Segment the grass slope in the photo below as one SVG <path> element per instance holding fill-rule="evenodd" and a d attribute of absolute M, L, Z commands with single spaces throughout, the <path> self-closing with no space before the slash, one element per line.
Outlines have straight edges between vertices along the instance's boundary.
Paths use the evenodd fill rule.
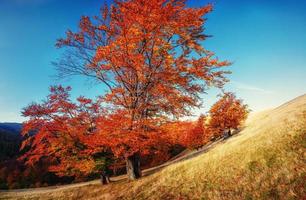
<path fill-rule="evenodd" d="M 192 159 L 171 165 L 156 173 L 134 182 L 122 181 L 103 186 L 96 184 L 63 189 L 51 189 L 40 192 L 33 190 L 21 192 L 2 193 L 2 198 L 21 199 L 164 199 L 244 199 L 248 200 L 255 199 L 302 199 L 306 197 L 306 190 L 305 186 L 306 172 L 306 95 L 303 95 L 275 109 L 250 116 L 246 123 L 246 127 L 242 130 L 240 134 L 214 146 L 211 150 Z"/>

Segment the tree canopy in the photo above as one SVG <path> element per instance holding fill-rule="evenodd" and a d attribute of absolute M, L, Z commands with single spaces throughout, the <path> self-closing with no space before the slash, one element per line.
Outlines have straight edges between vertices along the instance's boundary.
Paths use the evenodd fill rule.
<path fill-rule="evenodd" d="M 67 91 L 63 88 L 51 89 L 52 94 L 46 103 L 30 105 L 24 112 L 25 116 L 33 117 L 26 124 L 25 132 L 34 127 L 38 129 L 41 136 L 48 134 L 49 138 L 62 136 L 62 139 L 66 141 L 68 136 L 74 138 L 76 133 L 82 136 L 84 145 L 94 152 L 99 151 L 106 146 L 111 149 L 115 156 L 126 159 L 128 173 L 131 179 L 140 178 L 139 160 L 140 156 L 151 151 L 157 151 L 164 140 L 162 125 L 171 120 L 190 115 L 192 108 L 199 107 L 202 102 L 200 96 L 210 87 L 221 88 L 227 81 L 225 75 L 230 73 L 223 68 L 231 64 L 226 61 L 221 61 L 210 51 L 204 48 L 202 43 L 208 37 L 204 32 L 205 17 L 212 9 L 212 5 L 196 8 L 188 8 L 184 0 L 129 0 L 127 1 L 117 1 L 109 7 L 106 5 L 101 8 L 99 16 L 89 17 L 84 15 L 80 21 L 78 30 L 74 32 L 68 30 L 66 36 L 58 40 L 56 46 L 65 50 L 62 58 L 55 63 L 60 77 L 75 75 L 80 75 L 92 78 L 105 86 L 105 92 L 101 92 L 101 102 L 94 103 L 90 100 L 85 98 L 78 99 L 79 104 L 77 105 L 67 100 Z M 56 154 L 60 145 L 56 141 L 45 144 Z M 66 147 L 78 146 L 74 140 L 70 143 L 63 143 Z M 38 154 L 46 153 L 42 145 L 36 149 Z M 94 123 L 94 131 L 86 137 L 86 134 Z M 43 144 L 43 137 L 36 136 L 35 140 Z M 98 108 L 103 105 L 107 107 L 102 114 Z M 95 118 L 98 114 L 104 116 Z M 54 102 L 53 95 L 57 96 Z M 52 148 L 57 143 L 56 147 Z"/>

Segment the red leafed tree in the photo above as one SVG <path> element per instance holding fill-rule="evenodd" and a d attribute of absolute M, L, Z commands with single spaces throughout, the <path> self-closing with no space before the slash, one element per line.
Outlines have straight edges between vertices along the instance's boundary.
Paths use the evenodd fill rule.
<path fill-rule="evenodd" d="M 92 19 L 86 16 L 82 17 L 77 32 L 67 31 L 67 37 L 58 40 L 57 46 L 68 50 L 56 64 L 60 76 L 81 75 L 94 78 L 104 85 L 107 90 L 104 96 L 105 101 L 116 109 L 109 118 L 114 118 L 118 121 L 111 122 L 107 119 L 100 122 L 102 135 L 109 134 L 108 141 L 116 141 L 111 145 L 118 156 L 122 156 L 126 159 L 128 176 L 133 180 L 141 176 L 139 165 L 140 154 L 144 146 L 153 145 L 154 138 L 159 138 L 160 131 L 157 127 L 165 120 L 189 115 L 191 109 L 200 105 L 201 101 L 199 94 L 203 93 L 209 86 L 222 87 L 226 81 L 224 67 L 230 64 L 225 61 L 219 61 L 213 53 L 203 48 L 201 44 L 207 37 L 204 33 L 205 15 L 213 9 L 211 5 L 198 8 L 187 8 L 184 0 L 129 0 L 127 1 L 117 1 L 109 8 L 105 5 L 101 10 L 101 15 Z M 113 124 L 113 129 L 106 128 L 105 124 Z"/>
<path fill-rule="evenodd" d="M 194 124 L 193 127 L 188 130 L 185 135 L 184 141 L 184 145 L 189 148 L 193 149 L 198 148 L 209 142 L 211 136 L 210 131 L 207 127 L 206 124 L 206 116 L 203 115 L 202 114 Z"/>
<path fill-rule="evenodd" d="M 170 144 L 173 145 L 180 144 L 178 145 L 186 146 L 185 137 L 193 126 L 193 122 L 189 121 L 182 121 L 176 120 L 178 121 L 175 121 L 163 124 L 162 129 L 165 133 Z"/>
<path fill-rule="evenodd" d="M 244 104 L 242 100 L 237 98 L 236 97 L 234 93 L 225 93 L 211 108 L 209 112 L 210 116 L 209 126 L 214 135 L 214 136 L 218 137 L 222 135 L 224 131 L 228 131 L 228 134 L 231 135 L 232 128 L 233 129 L 238 129 L 238 127 L 242 125 L 242 124 L 245 120 L 246 119 L 249 112 L 248 108 L 246 104 Z"/>
<path fill-rule="evenodd" d="M 50 94 L 41 104 L 33 103 L 23 109 L 22 115 L 30 119 L 24 123 L 22 134 L 27 138 L 23 142 L 21 148 L 23 155 L 18 159 L 25 162 L 26 165 L 33 166 L 42 163 L 48 163 L 49 171 L 54 172 L 60 176 L 71 176 L 73 177 L 84 176 L 88 173 L 93 171 L 94 161 L 91 157 L 84 153 L 85 146 L 82 142 L 82 138 L 85 137 L 95 129 L 95 122 L 97 117 L 101 117 L 103 113 L 101 108 L 98 103 L 84 97 L 79 97 L 76 104 L 70 101 L 69 96 L 70 87 L 54 86 L 50 88 Z"/>

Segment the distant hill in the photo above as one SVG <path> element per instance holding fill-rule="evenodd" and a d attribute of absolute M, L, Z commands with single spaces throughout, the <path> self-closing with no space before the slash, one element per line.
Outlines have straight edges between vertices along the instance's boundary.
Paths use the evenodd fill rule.
<path fill-rule="evenodd" d="M 2 122 L 4 123 L 0 123 L 0 131 L 5 131 L 12 134 L 19 135 L 21 131 L 22 127 L 22 124 L 21 123 L 7 122 Z"/>
<path fill-rule="evenodd" d="M 21 131 L 22 127 L 22 123 L 0 123 L 0 163 L 5 160 L 15 157 L 18 154 L 20 145 L 22 140 Z"/>

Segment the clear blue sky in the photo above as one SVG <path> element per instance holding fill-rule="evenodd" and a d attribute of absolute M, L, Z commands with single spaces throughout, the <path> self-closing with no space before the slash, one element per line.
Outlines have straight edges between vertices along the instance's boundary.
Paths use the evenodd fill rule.
<path fill-rule="evenodd" d="M 306 0 L 271 0 L 267 1 L 261 0 L 252 1 L 224 0 L 211 0 L 216 4 L 213 13 L 209 14 L 206 29 L 206 33 L 214 36 L 203 43 L 206 48 L 215 52 L 220 59 L 225 59 L 235 62 L 230 68 L 233 73 L 229 78 L 233 81 L 226 86 L 227 90 L 234 91 L 249 104 L 252 110 L 257 111 L 277 106 L 282 103 L 306 92 Z M 32 101 L 39 101 L 47 95 L 49 85 L 60 83 L 50 77 L 56 73 L 51 64 L 60 54 L 54 46 L 56 39 L 62 36 L 67 28 L 75 29 L 81 15 L 92 15 L 98 12 L 103 0 L 0 0 L 0 121 L 15 121 L 20 122 L 24 120 L 20 115 L 21 109 Z M 76 78 L 62 84 L 73 86 L 73 97 L 84 95 L 93 97 L 104 91 L 102 87 L 89 84 L 84 79 Z M 212 89 L 208 94 L 203 96 L 205 107 L 195 113 L 204 112 L 215 101 L 218 91 Z M 200 6 L 210 1 L 204 0 L 188 0 L 188 4 L 192 6 Z"/>

